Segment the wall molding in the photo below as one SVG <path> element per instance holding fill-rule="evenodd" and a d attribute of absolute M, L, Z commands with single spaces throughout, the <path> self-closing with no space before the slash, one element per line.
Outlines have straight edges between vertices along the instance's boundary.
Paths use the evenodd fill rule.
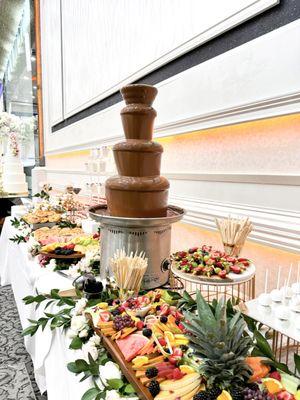
<path fill-rule="evenodd" d="M 246 174 L 234 173 L 205 173 L 183 172 L 185 173 L 177 172 L 164 172 L 163 175 L 167 178 L 172 180 L 195 181 L 223 182 L 240 183 L 247 183 L 292 186 L 300 186 L 300 174 L 252 174 L 244 173 Z M 108 173 L 92 174 L 89 172 L 82 170 L 45 168 L 45 171 L 52 174 L 64 175 L 64 174 L 68 175 L 97 176 L 108 177 L 114 174 L 112 173 Z"/>
<path fill-rule="evenodd" d="M 223 203 L 189 197 L 172 196 L 169 201 L 186 209 L 187 213 L 183 220 L 184 223 L 191 224 L 202 229 L 211 230 L 216 230 L 215 221 L 215 217 L 227 217 L 229 214 L 244 217 L 249 217 L 255 227 L 248 239 L 266 246 L 278 248 L 289 252 L 300 253 L 300 213 L 296 212 L 291 212 L 279 209 L 275 209 L 230 203 Z"/>
<path fill-rule="evenodd" d="M 223 126 L 269 118 L 297 113 L 300 112 L 300 92 L 296 92 L 291 94 L 270 98 L 236 107 L 233 107 L 206 114 L 202 114 L 157 125 L 154 130 L 154 134 L 155 138 L 159 138 L 177 135 L 185 133 Z M 61 148 L 46 151 L 46 155 L 58 154 L 62 151 L 67 152 L 78 150 L 90 149 L 96 146 L 103 145 L 112 145 L 124 139 L 123 133 L 96 140 L 85 141 L 84 143 L 64 146 Z M 119 118 L 119 112 L 121 108 L 119 103 L 98 114 L 111 113 L 111 118 Z M 92 119 L 95 114 L 88 117 Z"/>

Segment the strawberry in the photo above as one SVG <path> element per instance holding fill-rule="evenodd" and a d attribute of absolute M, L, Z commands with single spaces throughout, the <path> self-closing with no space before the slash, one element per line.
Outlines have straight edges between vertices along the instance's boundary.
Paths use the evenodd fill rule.
<path fill-rule="evenodd" d="M 269 376 L 271 378 L 275 379 L 279 381 L 281 381 L 281 376 L 279 372 L 278 371 L 274 371 L 270 373 Z"/>
<path fill-rule="evenodd" d="M 192 254 L 198 251 L 198 247 L 192 247 L 194 248 L 190 248 L 188 252 L 191 254 Z"/>
<path fill-rule="evenodd" d="M 144 328 L 144 324 L 143 321 L 137 321 L 136 324 L 136 326 L 138 330 L 142 330 Z"/>
<path fill-rule="evenodd" d="M 172 355 L 169 357 L 169 362 L 174 365 L 176 365 L 178 361 L 178 358 Z"/>
<path fill-rule="evenodd" d="M 241 268 L 239 266 L 233 265 L 231 267 L 230 265 L 230 270 L 235 273 L 238 274 L 242 273 L 241 272 Z"/>
<path fill-rule="evenodd" d="M 178 256 L 181 258 L 183 258 L 187 256 L 187 252 L 183 251 L 179 251 L 181 252 L 178 252 Z"/>
<path fill-rule="evenodd" d="M 100 313 L 99 318 L 101 322 L 108 322 L 110 319 L 110 313 L 108 311 L 104 311 Z"/>
<path fill-rule="evenodd" d="M 281 392 L 277 394 L 277 399 L 280 400 L 294 400 L 295 398 L 292 394 L 286 391 L 281 391 Z"/>
<path fill-rule="evenodd" d="M 166 346 L 166 344 L 167 344 L 165 339 L 163 338 L 159 338 L 158 340 L 160 344 L 162 347 Z"/>
<path fill-rule="evenodd" d="M 162 304 L 161 307 L 159 314 L 159 315 L 163 316 L 164 314 L 165 316 L 169 315 L 170 311 L 169 306 L 168 304 Z"/>
<path fill-rule="evenodd" d="M 223 271 L 219 272 L 218 276 L 223 279 L 226 278 L 227 274 L 226 270 L 221 270 Z"/>
<path fill-rule="evenodd" d="M 182 350 L 178 347 L 177 347 L 173 349 L 173 356 L 181 358 L 183 354 Z"/>

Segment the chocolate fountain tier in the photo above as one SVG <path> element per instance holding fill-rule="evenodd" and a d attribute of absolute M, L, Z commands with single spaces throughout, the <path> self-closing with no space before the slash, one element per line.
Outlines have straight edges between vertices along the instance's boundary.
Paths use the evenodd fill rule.
<path fill-rule="evenodd" d="M 169 183 L 166 178 L 159 176 L 146 176 L 142 177 L 120 176 L 110 177 L 106 182 L 106 198 L 110 215 L 115 216 L 137 218 L 146 218 L 165 217 L 167 213 L 168 199 L 168 193 Z"/>
<path fill-rule="evenodd" d="M 163 151 L 163 147 L 158 143 L 150 141 L 135 140 L 131 139 L 117 144 L 113 147 L 114 157 L 118 172 L 122 176 L 142 177 L 145 176 L 156 176 L 160 175 L 161 155 Z"/>
<path fill-rule="evenodd" d="M 146 85 L 129 85 L 120 90 L 127 105 L 121 110 L 121 118 L 126 139 L 134 139 L 151 140 L 154 126 L 154 120 L 156 116 L 156 112 L 151 106 L 157 94 L 157 89 L 154 87 Z"/>
<path fill-rule="evenodd" d="M 152 105 L 155 98 L 157 94 L 158 90 L 154 87 L 150 85 L 142 84 L 132 84 L 124 87 L 120 90 L 123 98 L 126 104 L 126 105 L 131 104 L 144 104 L 150 106 Z"/>

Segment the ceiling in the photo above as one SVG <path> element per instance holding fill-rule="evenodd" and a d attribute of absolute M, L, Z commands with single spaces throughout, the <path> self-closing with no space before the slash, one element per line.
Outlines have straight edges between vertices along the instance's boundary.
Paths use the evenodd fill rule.
<path fill-rule="evenodd" d="M 25 0 L 0 0 L 0 79 L 2 79 L 7 63 L 8 57 L 12 48 L 13 43 L 16 36 L 17 31 L 21 18 Z"/>

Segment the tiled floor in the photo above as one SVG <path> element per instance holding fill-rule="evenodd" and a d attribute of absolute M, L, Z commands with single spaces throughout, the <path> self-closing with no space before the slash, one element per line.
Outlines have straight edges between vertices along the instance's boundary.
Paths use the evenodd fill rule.
<path fill-rule="evenodd" d="M 20 335 L 22 330 L 12 291 L 10 286 L 0 287 L 0 400 L 47 400 L 47 396 L 40 394 L 34 378 L 32 361 L 24 346 L 23 337 Z"/>

